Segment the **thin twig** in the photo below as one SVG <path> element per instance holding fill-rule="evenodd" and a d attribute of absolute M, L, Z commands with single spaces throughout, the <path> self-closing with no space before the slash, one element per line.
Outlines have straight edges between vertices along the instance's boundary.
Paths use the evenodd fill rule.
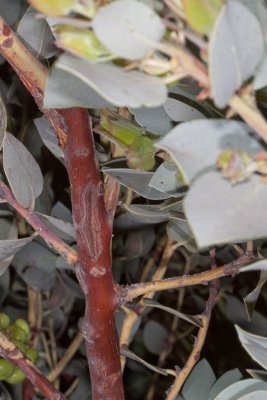
<path fill-rule="evenodd" d="M 127 348 L 129 345 L 131 333 L 134 325 L 139 317 L 145 309 L 144 302 L 144 298 L 153 298 L 155 292 L 151 292 L 142 297 L 138 303 L 134 308 L 130 310 L 124 307 L 126 314 L 122 327 L 120 337 L 120 347 Z M 154 274 L 153 275 L 152 280 L 157 280 L 164 276 L 168 265 L 169 261 L 178 245 L 178 243 L 174 243 L 169 237 L 167 239 L 161 260 Z M 125 364 L 126 360 L 124 356 L 121 356 L 121 366 L 123 371 Z"/>
<path fill-rule="evenodd" d="M 76 251 L 69 246 L 49 229 L 41 219 L 32 211 L 24 208 L 18 203 L 10 189 L 6 186 L 4 182 L 0 181 L 0 197 L 4 199 L 19 213 L 46 242 L 50 246 L 60 253 L 64 257 L 68 263 L 73 264 L 77 263 L 78 259 L 78 255 Z"/>
<path fill-rule="evenodd" d="M 246 254 L 229 263 L 219 267 L 213 270 L 210 270 L 195 274 L 187 276 L 183 276 L 165 279 L 143 283 L 133 284 L 127 287 L 121 288 L 121 305 L 131 301 L 135 298 L 148 293 L 153 292 L 161 291 L 171 289 L 175 289 L 180 287 L 191 286 L 200 284 L 204 284 L 204 285 L 213 280 L 221 277 L 238 274 L 240 267 L 245 265 L 249 263 L 252 259 L 257 260 L 253 257 L 249 257 Z"/>
<path fill-rule="evenodd" d="M 177 339 L 177 331 L 180 319 L 179 317 L 175 315 L 172 322 L 170 331 L 166 341 L 164 347 L 159 356 L 158 363 L 158 367 L 163 367 L 166 359 L 172 351 L 174 345 Z M 155 392 L 157 380 L 160 375 L 156 373 L 153 377 L 153 381 L 151 385 L 147 395 L 146 400 L 153 400 Z M 178 291 L 177 305 L 176 310 L 181 311 L 184 300 L 186 290 L 185 286 Z M 191 266 L 191 259 L 187 256 L 185 265 L 184 270 L 184 274 L 188 274 Z M 195 328 L 191 324 L 190 328 Z"/>
<path fill-rule="evenodd" d="M 13 342 L 0 331 L 0 355 L 23 371 L 26 376 L 35 387 L 44 395 L 46 399 L 51 400 L 66 400 L 62 393 L 59 392 L 36 367 L 13 343 Z"/>
<path fill-rule="evenodd" d="M 207 299 L 205 310 L 201 317 L 203 326 L 200 328 L 191 353 L 184 367 L 178 372 L 175 380 L 168 393 L 166 400 L 175 400 L 183 385 L 188 376 L 193 368 L 200 358 L 200 354 L 205 342 L 206 337 L 210 322 L 212 311 L 216 303 L 219 289 L 219 281 L 220 280 L 216 279 L 210 283 L 210 287 L 208 301 Z M 215 249 L 210 249 L 211 267 L 212 270 L 216 269 Z"/>
<path fill-rule="evenodd" d="M 78 376 L 72 383 L 69 387 L 64 394 L 67 398 L 72 394 L 79 384 L 80 380 L 80 379 Z"/>
<path fill-rule="evenodd" d="M 53 364 L 52 359 L 50 352 L 50 351 L 45 334 L 42 331 L 41 334 L 41 339 L 44 350 L 44 356 L 49 367 L 51 369 L 53 368 Z"/>
<path fill-rule="evenodd" d="M 67 349 L 63 356 L 49 374 L 48 373 L 47 379 L 52 382 L 59 376 L 64 369 L 67 364 L 72 358 L 76 352 L 79 348 L 84 339 L 82 333 L 80 332 L 79 331 L 72 341 L 70 345 Z"/>

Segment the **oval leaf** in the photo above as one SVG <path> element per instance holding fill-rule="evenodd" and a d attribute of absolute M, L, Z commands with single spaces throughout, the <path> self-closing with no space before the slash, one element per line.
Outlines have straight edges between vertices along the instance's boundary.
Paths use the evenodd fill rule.
<path fill-rule="evenodd" d="M 163 37 L 165 29 L 161 20 L 157 14 L 148 6 L 136 0 L 118 0 L 105 6 L 101 7 L 93 20 L 93 28 L 96 35 L 103 44 L 113 53 L 120 57 L 132 60 L 142 58 L 147 52 L 153 48 L 153 43 L 157 42 Z"/>
<path fill-rule="evenodd" d="M 182 179 L 186 182 L 190 183 L 194 177 L 202 171 L 214 165 L 217 155 L 224 149 L 234 149 L 238 148 L 242 151 L 252 152 L 253 151 L 257 152 L 264 149 L 259 142 L 250 135 L 251 130 L 244 123 L 237 121 L 229 121 L 221 119 L 211 119 L 207 120 L 198 120 L 182 123 L 177 126 L 161 139 L 155 143 L 155 147 L 166 150 L 180 169 L 182 174 Z"/>
<path fill-rule="evenodd" d="M 234 369 L 226 372 L 219 378 L 213 386 L 211 390 L 209 395 L 209 399 L 212 400 L 221 392 L 226 388 L 232 384 L 242 379 L 243 377 L 241 373 L 238 369 Z"/>
<path fill-rule="evenodd" d="M 182 391 L 182 395 L 185 400 L 207 400 L 209 395 L 210 390 L 216 379 L 213 371 L 211 367 L 207 361 L 203 359 L 195 366 L 190 374 L 183 387 Z"/>
<path fill-rule="evenodd" d="M 17 139 L 9 133 L 6 133 L 3 145 L 3 165 L 9 183 L 16 199 L 23 207 L 28 208 L 34 205 L 34 199 L 41 194 L 43 187 L 43 177 L 39 166 L 25 146 Z"/>
<path fill-rule="evenodd" d="M 54 38 L 50 28 L 48 24 L 45 19 L 41 18 L 37 18 L 37 12 L 30 6 L 24 15 L 21 20 L 18 27 L 18 33 L 22 39 L 26 42 L 31 51 L 34 53 L 36 57 L 50 58 L 56 54 L 58 50 L 54 45 Z"/>
<path fill-rule="evenodd" d="M 254 393 L 256 391 L 264 390 L 267 391 L 267 383 L 254 379 L 245 379 L 247 380 L 240 381 L 233 384 L 229 386 L 214 398 L 214 400 L 239 400 L 243 399 L 242 395 L 243 396 Z M 250 397 L 250 400 L 253 400 L 253 397 Z M 255 400 L 258 399 L 255 396 Z"/>
<path fill-rule="evenodd" d="M 167 92 L 165 85 L 160 78 L 149 76 L 139 71 L 125 71 L 121 68 L 112 64 L 106 63 L 94 64 L 82 59 L 77 58 L 69 54 L 63 54 L 56 62 L 54 69 L 59 69 L 65 71 L 74 76 L 81 82 L 91 88 L 107 101 L 119 107 L 132 107 L 136 108 L 144 106 L 153 107 L 163 104 L 166 100 Z M 49 81 L 53 78 L 48 78 L 44 101 L 45 107 L 49 107 L 49 87 L 54 84 Z M 79 89 L 73 86 L 74 96 L 79 98 Z M 94 103 L 89 103 L 85 106 L 89 108 L 95 107 Z M 62 86 L 69 85 L 68 79 L 62 82 Z M 78 106 L 79 104 L 74 103 L 73 106 Z"/>
<path fill-rule="evenodd" d="M 209 69 L 211 78 L 212 90 L 212 94 L 216 105 L 221 108 L 225 107 L 229 99 L 245 80 L 252 76 L 262 56 L 264 49 L 264 42 L 261 27 L 259 22 L 246 6 L 236 1 L 229 1 L 223 8 L 216 22 L 215 27 L 212 33 L 209 48 Z M 227 80 L 225 77 L 225 71 L 227 71 Z"/>
<path fill-rule="evenodd" d="M 267 185 L 262 182 L 258 176 L 253 176 L 249 181 L 233 186 L 217 172 L 213 171 L 199 177 L 191 186 L 184 202 L 184 209 L 198 245 L 201 248 L 217 244 L 221 244 L 239 242 L 267 237 L 267 226 L 265 222 L 267 218 L 267 210 L 265 206 L 267 195 Z M 261 213 L 257 212 L 261 209 Z"/>

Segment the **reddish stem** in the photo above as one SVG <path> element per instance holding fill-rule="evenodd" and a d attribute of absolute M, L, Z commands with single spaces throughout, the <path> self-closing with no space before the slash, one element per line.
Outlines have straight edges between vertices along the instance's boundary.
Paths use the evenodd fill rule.
<path fill-rule="evenodd" d="M 77 275 L 82 288 L 85 294 L 86 306 L 83 331 L 86 341 L 86 347 L 92 386 L 93 400 L 124 400 L 120 361 L 120 357 L 114 315 L 117 304 L 117 297 L 114 291 L 112 276 L 111 261 L 112 214 L 114 213 L 114 190 L 106 198 L 109 212 L 106 211 L 103 195 L 103 186 L 95 156 L 93 135 L 87 110 L 75 108 L 67 110 L 46 110 L 42 108 L 45 83 L 48 73 L 47 69 L 29 52 L 16 35 L 6 24 L 0 16 L 0 52 L 12 66 L 26 87 L 33 96 L 38 106 L 49 119 L 57 134 L 60 144 L 65 149 L 66 165 L 69 175 L 71 189 L 73 216 L 79 250 L 79 257 L 80 261 L 77 268 Z"/>
<path fill-rule="evenodd" d="M 83 109 L 64 110 L 64 115 L 68 128 L 68 138 L 65 150 L 65 159 L 70 181 L 74 223 L 76 231 L 80 262 L 76 270 L 79 281 L 85 295 L 86 303 L 83 331 L 86 341 L 86 349 L 90 372 L 94 400 L 124 400 L 119 351 L 114 315 L 118 302 L 113 286 L 110 248 L 112 233 L 112 218 L 106 210 L 104 202 L 104 188 L 95 154 L 94 144 L 91 123 L 88 112 Z"/>

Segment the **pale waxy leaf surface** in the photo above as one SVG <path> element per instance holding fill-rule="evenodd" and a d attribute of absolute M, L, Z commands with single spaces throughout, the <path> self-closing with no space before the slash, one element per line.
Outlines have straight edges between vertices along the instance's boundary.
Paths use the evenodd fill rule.
<path fill-rule="evenodd" d="M 164 108 L 164 105 L 159 107 L 149 108 L 144 107 L 135 109 L 131 107 L 130 111 L 134 116 L 138 124 L 143 127 L 150 132 L 157 135 L 163 135 L 167 133 L 172 129 L 173 125 L 172 119 L 169 117 Z"/>
<path fill-rule="evenodd" d="M 164 108 L 169 117 L 174 121 L 179 122 L 191 121 L 192 120 L 205 118 L 205 116 L 199 111 L 193 107 L 177 99 L 170 97 L 169 97 L 164 104 Z"/>
<path fill-rule="evenodd" d="M 250 180 L 234 186 L 218 172 L 214 171 L 202 175 L 196 179 L 190 188 L 185 198 L 184 205 L 185 213 L 199 248 L 205 248 L 212 245 L 237 242 L 243 242 L 249 240 L 262 238 L 267 236 L 267 227 L 265 222 L 267 218 L 267 210 L 265 206 L 267 195 L 267 185 L 257 176 L 252 176 Z"/>
<path fill-rule="evenodd" d="M 244 398 L 242 397 L 253 393 L 256 391 L 266 391 L 266 395 L 267 393 L 267 383 L 254 379 L 248 379 L 240 381 L 239 381 L 229 386 L 216 396 L 213 400 L 240 400 Z M 251 397 L 250 400 L 258 400 L 258 398 L 255 398 Z M 250 398 L 248 396 L 247 400 Z"/>
<path fill-rule="evenodd" d="M 34 199 L 41 194 L 43 187 L 43 177 L 39 166 L 25 146 L 17 139 L 9 133 L 6 133 L 3 145 L 3 164 L 6 175 L 11 188 L 17 200 L 23 207 L 28 208 L 34 205 Z"/>
<path fill-rule="evenodd" d="M 27 238 L 11 240 L 0 240 L 0 261 L 6 260 L 8 258 L 13 255 L 28 243 L 32 241 L 34 237 L 29 237 Z"/>
<path fill-rule="evenodd" d="M 62 239 L 68 241 L 75 241 L 76 239 L 75 230 L 73 224 L 70 223 L 66 221 L 47 215 L 42 214 L 40 213 L 36 213 L 40 218 L 49 228 L 52 231 L 58 236 Z"/>
<path fill-rule="evenodd" d="M 213 371 L 208 362 L 204 359 L 197 363 L 193 369 L 186 381 L 183 387 L 182 391 L 182 395 L 185 400 L 207 400 L 209 395 L 210 390 L 216 379 Z"/>
<path fill-rule="evenodd" d="M 211 37 L 209 48 L 209 71 L 211 79 L 211 83 L 212 93 L 215 103 L 218 107 L 223 108 L 227 105 L 229 99 L 245 80 L 252 76 L 263 54 L 264 48 L 264 41 L 260 23 L 250 10 L 238 1 L 229 1 L 222 9 L 216 22 Z"/>
<path fill-rule="evenodd" d="M 258 90 L 261 89 L 267 85 L 267 47 L 265 47 L 265 50 L 262 58 L 256 70 L 255 76 L 253 82 L 253 86 L 254 90 Z"/>
<path fill-rule="evenodd" d="M 35 55 L 37 57 L 49 58 L 55 55 L 58 51 L 54 44 L 54 37 L 48 24 L 44 18 L 37 18 L 38 14 L 34 8 L 29 7 L 20 22 L 17 31 L 19 35 L 27 44 L 30 49 Z"/>
<path fill-rule="evenodd" d="M 71 73 L 56 68 L 52 68 L 46 82 L 46 87 L 44 97 L 44 108 L 69 108 L 73 107 L 96 108 L 96 109 L 101 108 L 111 107 L 111 103 L 107 101 L 88 85 L 85 85 L 83 81 Z"/>
<path fill-rule="evenodd" d="M 139 71 L 125 71 L 121 68 L 110 63 L 106 63 L 94 64 L 82 59 L 77 58 L 69 54 L 62 54 L 58 59 L 53 69 L 59 69 L 67 72 L 77 78 L 85 85 L 91 88 L 107 101 L 119 107 L 132 107 L 136 108 L 144 106 L 151 107 L 159 106 L 165 102 L 167 95 L 167 91 L 165 85 L 160 78 L 149 76 Z M 49 87 L 49 77 L 44 99 L 45 107 L 48 107 L 49 101 L 47 91 Z M 77 89 L 73 85 L 74 96 L 78 96 Z M 89 108 L 95 107 L 95 103 L 85 105 Z M 68 79 L 61 83 L 68 86 Z"/>
<path fill-rule="evenodd" d="M 267 368 L 267 338 L 265 337 L 260 336 L 247 332 L 238 326 L 236 324 L 236 328 L 239 339 L 242 345 L 252 358 L 255 361 L 260 365 L 266 370 Z"/>
<path fill-rule="evenodd" d="M 163 149 L 168 152 L 181 171 L 185 182 L 189 183 L 200 173 L 210 167 L 214 168 L 215 161 L 219 153 L 226 149 L 240 149 L 241 151 L 256 152 L 264 149 L 256 139 L 250 136 L 251 129 L 243 123 L 238 121 L 229 121 L 221 119 L 202 119 L 181 123 L 154 144 L 156 148 Z"/>
<path fill-rule="evenodd" d="M 255 16 L 260 22 L 263 31 L 266 38 L 267 30 L 267 13 L 266 4 L 265 0 L 252 1 L 250 0 L 229 0 L 232 1 L 237 1 L 247 7 Z"/>
<path fill-rule="evenodd" d="M 148 186 L 153 174 L 152 172 L 139 171 L 125 168 L 106 168 L 106 167 L 102 169 L 102 172 L 112 177 L 124 186 L 130 188 L 143 197 L 153 200 L 164 200 L 170 197 L 169 195 L 161 192 L 153 188 Z"/>
<path fill-rule="evenodd" d="M 180 197 L 184 194 L 179 190 L 177 190 L 183 186 L 178 182 L 177 177 L 177 168 L 176 164 L 169 163 L 164 161 L 158 168 L 155 172 L 150 181 L 149 186 L 155 189 L 167 194 L 171 197 Z"/>
<path fill-rule="evenodd" d="M 238 400 L 266 400 L 267 394 L 267 389 L 265 390 L 259 390 L 253 391 L 253 392 L 243 396 Z"/>
<path fill-rule="evenodd" d="M 50 150 L 53 155 L 61 161 L 63 161 L 64 157 L 64 153 L 62 149 L 58 146 L 58 142 L 56 134 L 47 118 L 43 116 L 43 117 L 35 119 L 34 122 L 40 136 L 42 140 L 46 147 Z"/>
<path fill-rule="evenodd" d="M 94 18 L 92 23 L 94 31 L 99 40 L 113 53 L 120 57 L 133 60 L 144 57 L 147 52 L 153 48 L 153 44 L 158 42 L 164 35 L 165 28 L 160 18 L 151 8 L 137 0 L 117 0 L 105 6 L 101 7 Z"/>
<path fill-rule="evenodd" d="M 232 384 L 242 379 L 243 377 L 241 373 L 238 369 L 234 369 L 229 371 L 228 371 L 221 376 L 215 383 L 212 388 L 209 395 L 209 400 L 213 400 L 216 396 L 226 388 Z"/>

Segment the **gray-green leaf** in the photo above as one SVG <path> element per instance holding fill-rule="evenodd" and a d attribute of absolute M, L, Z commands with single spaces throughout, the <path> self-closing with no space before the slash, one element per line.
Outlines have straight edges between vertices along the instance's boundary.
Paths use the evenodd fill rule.
<path fill-rule="evenodd" d="M 70 92 L 70 95 L 75 100 L 68 99 L 68 104 L 77 105 L 81 105 L 81 101 L 77 104 L 77 98 L 79 101 L 79 88 L 82 84 L 90 91 L 97 92 L 105 101 L 120 107 L 133 107 L 137 108 L 142 106 L 153 107 L 159 106 L 165 102 L 167 94 L 166 86 L 161 79 L 157 77 L 149 76 L 139 71 L 125 71 L 121 68 L 110 63 L 106 63 L 94 64 L 82 59 L 77 58 L 69 54 L 62 54 L 58 59 L 47 82 L 44 99 L 44 105 L 46 108 L 57 104 L 54 100 L 49 99 L 50 96 L 57 96 L 53 87 L 53 80 L 54 72 L 58 69 L 67 72 L 69 76 L 65 75 L 65 79 L 61 83 L 59 89 L 63 86 L 72 85 L 73 96 Z M 95 96 L 89 93 L 88 96 L 88 102 L 86 106 L 83 99 L 83 105 L 89 108 L 95 108 Z M 72 75 L 80 82 L 79 87 L 75 87 L 72 81 Z M 99 104 L 99 95 L 97 101 Z"/>
<path fill-rule="evenodd" d="M 233 187 L 229 181 L 224 179 L 219 172 L 213 171 L 200 176 L 194 181 L 187 194 L 184 203 L 184 209 L 195 238 L 200 249 L 211 245 L 238 242 L 262 238 L 267 236 L 267 226 L 265 222 L 267 218 L 267 210 L 265 206 L 267 195 L 267 185 L 262 182 L 258 176 L 253 176 L 250 180 L 234 186 Z M 257 212 L 261 209 L 261 213 Z"/>
<path fill-rule="evenodd" d="M 238 334 L 239 339 L 242 345 L 252 358 L 254 360 L 259 364 L 265 369 L 267 369 L 267 338 L 253 334 L 250 333 L 243 330 L 243 329 L 236 325 L 236 329 Z"/>
<path fill-rule="evenodd" d="M 105 6 L 101 7 L 94 18 L 92 23 L 94 31 L 99 40 L 113 53 L 120 57 L 132 60 L 142 58 L 147 52 L 153 48 L 154 43 L 157 43 L 164 35 L 165 28 L 159 16 L 148 6 L 136 0 L 117 0 Z"/>
<path fill-rule="evenodd" d="M 238 148 L 242 151 L 253 152 L 257 152 L 264 149 L 257 140 L 250 135 L 251 130 L 248 126 L 241 122 L 237 121 L 229 121 L 221 119 L 213 119 L 205 120 L 196 120 L 179 124 L 166 135 L 156 142 L 155 147 L 166 150 L 170 155 L 181 171 L 184 180 L 190 183 L 194 177 L 208 168 L 214 168 L 216 158 L 221 151 L 225 149 L 234 149 Z"/>
<path fill-rule="evenodd" d="M 9 183 L 16 199 L 25 208 L 33 207 L 35 198 L 41 194 L 43 187 L 43 177 L 39 166 L 25 146 L 17 139 L 9 133 L 6 133 L 3 144 L 3 166 Z"/>
<path fill-rule="evenodd" d="M 215 102 L 218 107 L 222 108 L 226 106 L 229 99 L 245 80 L 252 76 L 262 56 L 264 48 L 264 41 L 260 23 L 247 7 L 236 1 L 229 1 L 222 9 L 216 22 L 211 37 L 209 47 L 209 70 L 211 78 L 212 94 Z"/>

